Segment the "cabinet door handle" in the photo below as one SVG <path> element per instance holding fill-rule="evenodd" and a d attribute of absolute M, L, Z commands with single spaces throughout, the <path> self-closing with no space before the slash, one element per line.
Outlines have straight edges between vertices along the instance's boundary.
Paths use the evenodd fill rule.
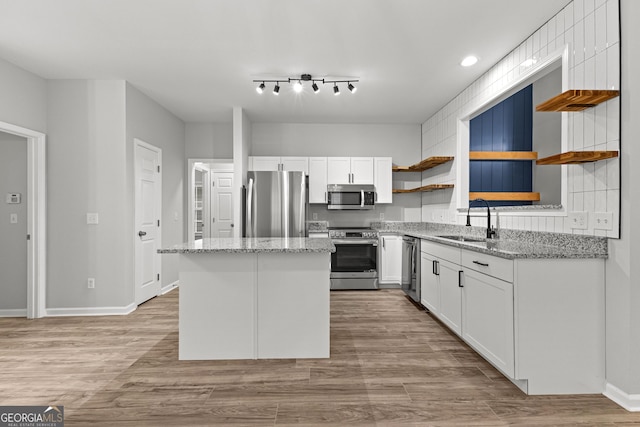
<path fill-rule="evenodd" d="M 489 265 L 488 263 L 484 263 L 479 261 L 474 260 L 473 263 L 479 265 L 486 267 L 490 266 Z"/>
<path fill-rule="evenodd" d="M 438 276 L 439 274 L 439 263 L 437 260 L 433 260 L 432 263 L 432 270 L 433 274 Z"/>
<path fill-rule="evenodd" d="M 383 249 L 386 249 L 385 240 L 386 240 L 384 236 L 382 237 Z"/>
<path fill-rule="evenodd" d="M 463 271 L 464 270 L 459 270 L 458 275 L 459 282 L 458 286 L 461 288 L 464 287 L 462 283 Z"/>

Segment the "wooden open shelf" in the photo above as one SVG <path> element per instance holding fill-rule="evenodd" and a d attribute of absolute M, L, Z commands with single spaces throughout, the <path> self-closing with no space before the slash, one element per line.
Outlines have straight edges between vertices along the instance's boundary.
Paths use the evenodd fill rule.
<path fill-rule="evenodd" d="M 618 157 L 618 151 L 570 151 L 543 158 L 536 161 L 536 165 L 551 165 L 574 164 L 578 164 L 598 161 Z"/>
<path fill-rule="evenodd" d="M 391 171 L 398 172 L 420 172 L 434 167 L 451 161 L 455 158 L 451 156 L 432 156 L 420 162 L 410 166 L 394 166 Z"/>
<path fill-rule="evenodd" d="M 530 151 L 515 151 L 505 152 L 483 151 L 469 151 L 469 160 L 517 160 L 530 161 L 538 159 L 538 153 Z"/>
<path fill-rule="evenodd" d="M 411 189 L 393 189 L 392 192 L 395 193 L 406 193 L 425 192 L 429 192 L 433 191 L 446 189 L 455 187 L 453 184 L 431 184 L 429 185 L 423 186 Z"/>
<path fill-rule="evenodd" d="M 540 112 L 581 111 L 590 108 L 615 97 L 619 96 L 619 90 L 568 90 L 536 106 L 536 111 Z"/>
<path fill-rule="evenodd" d="M 488 201 L 540 201 L 540 192 L 469 192 L 469 200 L 474 200 L 478 198 L 481 198 Z"/>

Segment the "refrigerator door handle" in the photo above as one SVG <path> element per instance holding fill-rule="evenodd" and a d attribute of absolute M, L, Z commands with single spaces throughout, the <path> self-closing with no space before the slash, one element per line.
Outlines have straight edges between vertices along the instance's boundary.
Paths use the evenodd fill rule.
<path fill-rule="evenodd" d="M 302 213 L 306 213 L 306 202 L 307 198 L 306 191 L 306 179 L 303 173 L 303 178 L 301 181 L 301 186 L 300 209 L 298 217 L 299 221 L 299 226 L 298 231 L 299 229 L 298 237 L 305 237 L 305 218 Z"/>
<path fill-rule="evenodd" d="M 363 207 L 364 207 L 365 198 L 364 194 L 364 190 L 362 190 L 360 191 L 361 195 L 361 202 L 360 206 Z"/>
<path fill-rule="evenodd" d="M 247 196 L 247 237 L 253 237 L 253 230 L 252 211 L 252 207 L 253 185 L 253 178 L 250 178 L 248 187 Z"/>

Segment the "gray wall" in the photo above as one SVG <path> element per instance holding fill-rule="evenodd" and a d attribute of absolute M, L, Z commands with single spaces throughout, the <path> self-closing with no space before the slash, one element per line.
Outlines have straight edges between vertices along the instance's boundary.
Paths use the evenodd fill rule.
<path fill-rule="evenodd" d="M 372 156 L 391 157 L 395 165 L 410 165 L 420 161 L 421 145 L 421 125 L 373 124 L 303 124 L 281 123 L 253 123 L 251 156 L 329 156 L 368 157 Z M 309 219 L 313 219 L 314 212 L 319 220 L 325 220 L 336 226 L 365 225 L 372 221 L 379 221 L 381 212 L 386 220 L 397 220 L 420 221 L 421 201 L 419 192 L 412 194 L 393 194 L 393 205 L 379 205 L 372 211 L 328 211 L 324 205 L 311 205 Z M 408 178 L 410 174 L 396 174 L 394 176 L 394 187 L 403 188 L 405 184 L 396 180 Z M 419 180 L 414 186 L 420 186 Z"/>
<path fill-rule="evenodd" d="M 37 131 L 46 132 L 47 115 L 46 88 L 45 80 L 14 65 L 0 58 L 0 121 Z"/>
<path fill-rule="evenodd" d="M 185 155 L 187 159 L 201 158 L 202 159 L 233 159 L 233 123 L 187 123 L 185 126 Z"/>
<path fill-rule="evenodd" d="M 550 156 L 562 152 L 561 141 L 561 114 L 557 114 L 545 112 L 535 112 L 534 106 L 533 121 L 533 151 L 537 151 L 539 158 Z M 534 187 L 533 191 L 540 192 L 541 199 L 538 204 L 545 205 L 558 205 L 562 204 L 561 168 L 545 165 L 538 166 L 533 164 Z M 562 92 L 562 69 L 558 68 L 535 82 L 533 86 L 533 105 L 535 106 Z"/>
<path fill-rule="evenodd" d="M 128 218 L 127 236 L 134 236 L 133 223 L 134 204 L 133 183 L 133 139 L 137 138 L 162 149 L 162 246 L 174 245 L 185 241 L 184 219 L 186 215 L 186 200 L 184 191 L 186 178 L 185 167 L 185 124 L 173 114 L 128 83 L 126 89 L 126 108 L 127 160 Z M 162 255 L 161 285 L 164 287 L 178 280 L 178 256 Z M 129 238 L 128 242 L 131 249 L 134 241 Z M 128 259 L 133 262 L 133 251 Z"/>
<path fill-rule="evenodd" d="M 606 263 L 606 337 L 607 341 L 606 366 L 607 381 L 628 394 L 640 395 L 640 309 L 640 264 L 636 261 L 640 255 L 640 225 L 637 220 L 640 215 L 640 193 L 637 188 L 637 184 L 640 180 L 640 169 L 636 164 L 640 156 L 640 147 L 637 143 L 640 139 L 640 108 L 637 97 L 640 92 L 640 58 L 637 54 L 635 42 L 640 39 L 640 29 L 635 18 L 640 15 L 640 3 L 636 0 L 621 0 L 620 8 L 621 24 L 621 58 L 622 62 L 621 77 L 621 168 L 621 239 L 609 239 L 609 257 Z"/>
<path fill-rule="evenodd" d="M 27 309 L 27 242 L 26 238 L 27 230 L 27 142 L 25 138 L 0 132 L 0 274 L 0 310 L 7 309 Z M 22 200 L 21 204 L 6 204 L 5 197 L 7 193 L 21 193 Z M 10 214 L 18 214 L 18 224 L 10 224 Z"/>
<path fill-rule="evenodd" d="M 133 303 L 132 276 L 127 268 L 131 258 L 130 241 L 126 233 L 127 215 L 125 145 L 125 83 L 121 81 L 48 80 L 47 201 L 48 205 L 47 284 L 47 308 L 123 307 Z M 92 212 L 99 213 L 99 225 L 86 225 L 86 214 Z M 96 278 L 95 289 L 87 289 L 87 277 Z"/>

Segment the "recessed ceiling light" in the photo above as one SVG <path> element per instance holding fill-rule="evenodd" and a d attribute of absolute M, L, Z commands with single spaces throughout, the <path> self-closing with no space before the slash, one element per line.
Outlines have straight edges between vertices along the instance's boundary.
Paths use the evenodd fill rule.
<path fill-rule="evenodd" d="M 465 67 L 468 67 L 473 65 L 477 63 L 478 62 L 478 58 L 474 56 L 469 56 L 465 58 L 464 58 L 460 64 L 461 65 Z"/>

